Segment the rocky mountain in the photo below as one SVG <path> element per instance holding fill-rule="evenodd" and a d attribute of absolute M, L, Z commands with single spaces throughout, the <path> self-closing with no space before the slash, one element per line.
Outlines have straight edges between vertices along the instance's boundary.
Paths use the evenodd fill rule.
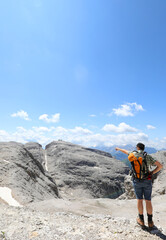
<path fill-rule="evenodd" d="M 47 169 L 56 182 L 61 196 L 66 197 L 76 198 L 81 197 L 87 197 L 91 198 L 95 197 L 104 197 L 115 198 L 122 194 L 124 190 L 124 186 L 123 184 L 125 175 L 129 172 L 129 168 L 124 164 L 120 161 L 112 157 L 112 155 L 108 153 L 94 149 L 86 148 L 81 146 L 66 142 L 62 141 L 54 141 L 46 146 L 45 152 L 46 156 L 46 163 Z"/>
<path fill-rule="evenodd" d="M 29 202 L 38 201 L 55 197 L 72 198 L 90 198 L 103 197 L 116 198 L 124 192 L 124 178 L 130 169 L 118 160 L 112 157 L 110 153 L 94 149 L 88 148 L 62 141 L 56 141 L 46 145 L 45 151 L 39 143 L 30 142 L 24 145 L 16 142 L 0 143 L 0 167 L 1 171 L 0 184 L 0 196 L 2 200 L 10 202 L 15 200 L 14 204 L 19 204 L 23 205 Z M 4 194 L 8 196 L 9 200 L 3 198 Z"/>
<path fill-rule="evenodd" d="M 36 147 L 38 147 L 34 150 L 31 145 L 31 150 L 35 153 L 33 157 L 32 153 L 28 149 L 30 145 L 24 145 L 19 143 L 13 142 L 0 142 L 0 173 L 1 171 L 0 178 L 0 200 L 9 203 L 7 204 L 21 205 L 26 204 L 33 201 L 38 201 L 46 199 L 54 198 L 58 198 L 58 191 L 57 186 L 53 179 L 51 178 L 49 174 L 45 172 L 40 162 L 41 162 L 39 158 L 41 150 L 37 144 Z M 28 148 L 25 147 L 28 146 Z"/>

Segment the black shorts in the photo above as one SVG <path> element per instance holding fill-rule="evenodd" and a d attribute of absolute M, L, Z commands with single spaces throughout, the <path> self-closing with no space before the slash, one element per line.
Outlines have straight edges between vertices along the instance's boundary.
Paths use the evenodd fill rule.
<path fill-rule="evenodd" d="M 145 199 L 146 200 L 151 200 L 152 188 L 152 180 L 146 180 L 148 179 L 141 180 L 137 179 L 133 179 L 133 185 L 137 200 L 138 199 L 143 199 L 143 195 Z"/>

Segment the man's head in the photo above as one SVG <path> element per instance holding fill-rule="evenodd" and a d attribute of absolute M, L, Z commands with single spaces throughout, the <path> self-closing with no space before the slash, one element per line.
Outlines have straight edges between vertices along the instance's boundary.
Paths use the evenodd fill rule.
<path fill-rule="evenodd" d="M 145 147 L 145 145 L 143 143 L 139 143 L 136 145 L 137 149 L 137 150 L 141 150 L 144 151 Z"/>

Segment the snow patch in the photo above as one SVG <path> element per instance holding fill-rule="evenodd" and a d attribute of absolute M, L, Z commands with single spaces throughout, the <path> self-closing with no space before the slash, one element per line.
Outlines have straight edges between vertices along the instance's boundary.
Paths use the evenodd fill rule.
<path fill-rule="evenodd" d="M 0 187 L 0 198 L 4 200 L 6 202 L 11 206 L 21 206 L 21 204 L 15 200 L 12 196 L 12 192 L 10 188 L 6 187 Z"/>
<path fill-rule="evenodd" d="M 4 159 L 3 160 L 4 162 L 9 163 L 10 163 L 10 162 Z"/>
<path fill-rule="evenodd" d="M 48 171 L 48 167 L 47 154 L 46 149 L 45 152 L 45 167 L 46 171 Z"/>

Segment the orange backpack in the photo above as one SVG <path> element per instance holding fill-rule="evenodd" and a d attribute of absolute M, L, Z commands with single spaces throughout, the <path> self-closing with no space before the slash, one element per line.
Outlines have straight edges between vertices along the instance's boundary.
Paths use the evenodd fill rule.
<path fill-rule="evenodd" d="M 146 158 L 147 153 L 145 152 L 143 153 L 143 157 L 139 157 L 137 158 L 134 153 L 134 152 L 139 153 L 136 151 L 134 151 L 129 154 L 128 158 L 131 163 L 132 167 L 132 173 L 135 178 L 142 179 L 146 179 L 148 177 L 149 173 L 147 165 Z"/>

